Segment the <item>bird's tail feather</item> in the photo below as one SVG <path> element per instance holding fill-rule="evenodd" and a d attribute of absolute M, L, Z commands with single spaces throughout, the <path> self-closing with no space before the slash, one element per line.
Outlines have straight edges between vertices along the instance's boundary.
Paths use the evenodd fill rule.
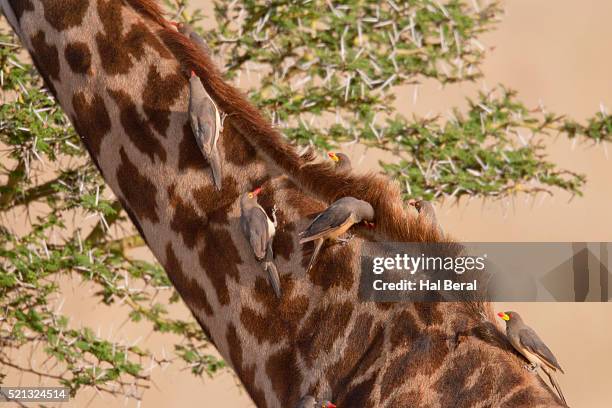
<path fill-rule="evenodd" d="M 322 239 L 318 239 L 315 243 L 315 247 L 308 266 L 307 271 L 309 271 L 312 267 L 323 244 L 324 240 Z"/>
<path fill-rule="evenodd" d="M 563 394 L 561 388 L 554 375 L 548 370 L 544 370 L 544 371 L 547 375 L 551 383 L 555 389 L 559 396 L 559 397 L 565 406 L 568 406 Z"/>
<path fill-rule="evenodd" d="M 210 164 L 212 171 L 213 180 L 216 187 L 219 192 L 222 188 L 222 171 L 221 160 L 219 155 L 219 151 L 217 149 L 213 149 L 212 153 L 210 156 Z"/>
<path fill-rule="evenodd" d="M 268 274 L 268 279 L 277 297 L 280 298 L 282 293 L 281 288 L 280 280 L 278 271 L 273 261 L 267 261 L 264 263 L 264 267 Z"/>

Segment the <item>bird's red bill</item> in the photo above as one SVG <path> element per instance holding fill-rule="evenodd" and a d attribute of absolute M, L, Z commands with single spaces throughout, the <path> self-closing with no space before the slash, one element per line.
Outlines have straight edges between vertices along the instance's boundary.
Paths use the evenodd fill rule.
<path fill-rule="evenodd" d="M 262 189 L 261 187 L 258 188 L 253 191 L 253 194 L 256 196 L 261 193 Z"/>

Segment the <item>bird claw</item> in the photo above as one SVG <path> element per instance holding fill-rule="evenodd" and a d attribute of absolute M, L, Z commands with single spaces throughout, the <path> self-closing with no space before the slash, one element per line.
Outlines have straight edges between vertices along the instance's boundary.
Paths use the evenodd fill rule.
<path fill-rule="evenodd" d="M 342 244 L 343 246 L 349 243 L 354 237 L 354 235 L 352 234 L 348 234 L 347 233 L 346 238 L 337 238 L 336 240 Z"/>
<path fill-rule="evenodd" d="M 534 373 L 537 369 L 537 365 L 532 363 L 533 364 L 528 364 L 524 365 L 524 368 L 528 370 L 530 373 Z"/>

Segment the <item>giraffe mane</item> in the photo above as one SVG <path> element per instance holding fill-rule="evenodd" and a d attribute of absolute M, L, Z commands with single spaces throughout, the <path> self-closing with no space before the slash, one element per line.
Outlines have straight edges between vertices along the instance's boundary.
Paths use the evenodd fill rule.
<path fill-rule="evenodd" d="M 299 186 L 325 202 L 330 203 L 344 196 L 352 196 L 370 203 L 375 210 L 377 239 L 398 242 L 454 242 L 448 235 L 442 236 L 436 227 L 429 223 L 419 222 L 418 218 L 409 214 L 405 209 L 398 184 L 387 177 L 373 172 L 357 175 L 348 173 L 337 172 L 330 162 L 317 162 L 318 156 L 312 152 L 299 155 L 294 145 L 290 144 L 246 97 L 244 93 L 225 81 L 222 74 L 210 56 L 170 25 L 156 0 L 124 0 L 139 14 L 159 25 L 158 34 L 170 51 L 184 67 L 184 74 L 188 75 L 192 69 L 200 78 L 206 89 L 221 109 L 229 116 L 225 126 L 231 126 L 250 144 L 283 170 Z M 474 298 L 462 300 L 460 310 L 465 316 L 481 321 L 495 322 L 494 312 L 489 302 L 484 301 L 481 293 Z M 497 334 L 486 330 L 486 337 L 493 340 L 502 334 L 496 324 Z"/>

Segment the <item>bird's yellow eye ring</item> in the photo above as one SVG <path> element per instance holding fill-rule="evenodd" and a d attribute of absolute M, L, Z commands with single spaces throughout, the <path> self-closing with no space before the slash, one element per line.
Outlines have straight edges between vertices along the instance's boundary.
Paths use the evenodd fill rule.
<path fill-rule="evenodd" d="M 249 198 L 253 198 L 254 194 L 253 196 L 253 193 L 249 193 L 248 196 Z"/>

